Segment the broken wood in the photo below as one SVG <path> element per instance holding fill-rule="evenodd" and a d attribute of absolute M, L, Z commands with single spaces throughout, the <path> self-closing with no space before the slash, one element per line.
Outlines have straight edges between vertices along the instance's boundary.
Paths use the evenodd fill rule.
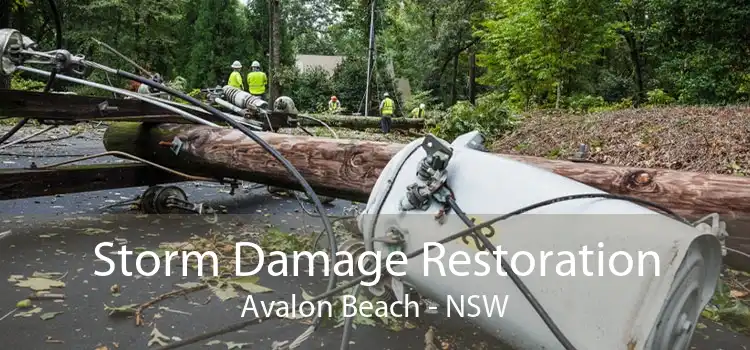
<path fill-rule="evenodd" d="M 339 115 L 312 115 L 316 118 L 319 119 L 332 127 L 346 128 L 355 130 L 376 129 L 380 129 L 380 117 L 349 116 Z M 391 129 L 398 129 L 402 130 L 413 129 L 422 129 L 425 125 L 425 120 L 418 118 L 410 118 L 394 117 L 392 121 Z M 320 123 L 307 119 L 299 118 L 300 125 L 305 126 L 321 126 Z"/>
<path fill-rule="evenodd" d="M 173 112 L 136 99 L 121 99 L 117 98 L 61 94 L 14 90 L 0 90 L 0 116 L 9 117 L 27 117 L 36 119 L 76 121 L 91 120 L 112 120 L 149 121 L 143 119 L 152 119 L 161 118 L 158 122 L 187 123 L 193 123 L 178 116 Z M 182 106 L 182 109 L 212 121 L 218 120 L 207 112 L 197 112 Z"/>
<path fill-rule="evenodd" d="M 71 166 L 62 166 L 57 168 L 39 169 L 0 169 L 0 200 L 5 200 L 100 190 L 131 187 L 148 186 L 160 184 L 185 181 L 184 178 L 147 165 L 137 164 L 97 164 L 93 165 Z"/>
<path fill-rule="evenodd" d="M 275 159 L 238 130 L 200 126 L 168 124 L 152 125 L 132 123 L 118 123 L 109 127 L 104 136 L 106 150 L 126 152 L 189 173 L 211 177 L 226 177 L 300 190 L 300 186 Z M 659 169 L 645 169 L 608 166 L 590 163 L 577 163 L 525 156 L 498 155 L 539 167 L 610 193 L 634 196 L 665 206 L 684 216 L 694 219 L 715 212 L 721 214 L 723 219 L 739 223 L 750 218 L 750 178 Z M 278 150 L 294 165 L 319 194 L 366 203 L 369 194 L 380 174 L 389 161 L 405 145 L 391 143 L 306 137 L 271 133 L 259 133 L 265 141 Z M 736 236 L 730 236 L 730 246 L 750 252 L 750 230 L 731 230 Z M 176 137 L 185 142 L 177 155 L 159 143 L 172 141 Z"/>

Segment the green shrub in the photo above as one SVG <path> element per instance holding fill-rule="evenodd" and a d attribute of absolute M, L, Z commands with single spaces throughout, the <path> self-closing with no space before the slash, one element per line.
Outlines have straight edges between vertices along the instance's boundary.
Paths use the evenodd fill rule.
<path fill-rule="evenodd" d="M 460 101 L 450 108 L 447 113 L 439 115 L 430 131 L 437 136 L 448 140 L 452 140 L 462 134 L 473 131 L 479 131 L 484 134 L 487 138 L 493 138 L 510 129 L 515 125 L 515 121 L 510 110 L 506 107 L 505 102 L 501 95 L 492 93 L 478 98 L 476 106 L 472 105 L 467 101 Z"/>
<path fill-rule="evenodd" d="M 606 106 L 606 102 L 604 101 L 603 97 L 599 96 L 584 95 L 572 96 L 574 97 L 569 98 L 569 105 L 572 110 L 576 112 L 586 113 L 595 108 L 600 108 Z"/>
<path fill-rule="evenodd" d="M 38 91 L 43 91 L 44 87 L 45 87 L 46 83 L 45 81 L 33 80 L 25 79 L 18 74 L 14 74 L 11 79 L 11 84 L 10 88 L 13 90 Z"/>
<path fill-rule="evenodd" d="M 668 105 L 674 103 L 676 100 L 661 89 L 656 89 L 647 92 L 647 100 L 649 105 L 658 106 Z"/>

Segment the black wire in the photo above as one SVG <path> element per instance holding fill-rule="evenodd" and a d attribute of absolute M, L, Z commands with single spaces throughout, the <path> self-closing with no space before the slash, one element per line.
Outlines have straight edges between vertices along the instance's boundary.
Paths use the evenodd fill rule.
<path fill-rule="evenodd" d="M 62 24 L 61 17 L 57 8 L 56 4 L 54 0 L 48 0 L 49 5 L 55 22 L 56 34 L 56 49 L 62 49 Z"/>
<path fill-rule="evenodd" d="M 307 195 L 313 203 L 321 218 L 324 228 L 328 234 L 331 251 L 337 251 L 337 247 L 336 238 L 331 223 L 319 198 L 310 185 L 293 165 L 280 153 L 254 132 L 248 128 L 232 119 L 227 117 L 221 112 L 213 107 L 207 105 L 188 95 L 164 85 L 157 83 L 152 80 L 121 70 L 117 70 L 117 74 L 127 79 L 134 80 L 187 101 L 196 106 L 202 108 L 242 132 L 249 137 L 263 148 L 285 167 L 292 176 L 297 179 Z M 337 282 L 335 274 L 330 274 L 327 290 L 331 290 L 335 288 Z M 333 270 L 337 262 L 337 256 L 333 254 L 330 260 L 330 269 Z M 320 320 L 319 313 L 313 323 L 316 330 L 320 326 Z"/>
<path fill-rule="evenodd" d="M 566 350 L 576 350 L 576 348 L 572 343 L 559 328 L 533 294 L 512 268 L 505 258 L 501 256 L 500 259 L 502 269 L 507 272 L 508 276 L 542 319 L 545 324 L 550 330 L 556 338 Z M 456 214 L 467 226 L 471 227 L 475 226 L 474 222 L 463 212 L 456 202 L 453 196 L 449 196 L 447 200 L 450 207 Z M 484 250 L 489 251 L 496 260 L 498 260 L 497 247 L 483 234 L 478 231 L 473 231 L 473 235 L 481 241 L 484 246 Z"/>
<path fill-rule="evenodd" d="M 29 118 L 23 118 L 15 124 L 13 128 L 12 128 L 1 137 L 0 138 L 0 145 L 11 137 L 26 124 L 29 120 Z"/>
<path fill-rule="evenodd" d="M 670 210 L 664 207 L 652 202 L 633 197 L 604 193 L 592 193 L 588 194 L 580 194 L 563 196 L 550 199 L 532 204 L 502 215 L 497 216 L 489 220 L 465 229 L 437 241 L 436 244 L 423 247 L 406 255 L 406 259 L 411 259 L 421 255 L 441 245 L 465 236 L 478 232 L 482 229 L 488 227 L 497 222 L 502 221 L 538 208 L 558 203 L 577 199 L 596 198 L 622 200 L 656 208 L 662 211 L 676 219 L 689 225 L 688 221 Z M 233 324 L 220 329 L 174 343 L 168 345 L 159 349 L 162 350 L 174 349 L 203 340 L 241 329 L 249 325 L 263 320 L 268 318 L 254 318 L 249 320 Z M 372 275 L 361 275 L 331 290 L 311 298 L 309 301 L 313 303 L 326 299 L 336 294 L 346 290 L 358 284 L 368 278 L 372 278 Z M 386 257 L 381 260 L 381 268 L 380 272 L 386 272 L 388 266 Z"/>

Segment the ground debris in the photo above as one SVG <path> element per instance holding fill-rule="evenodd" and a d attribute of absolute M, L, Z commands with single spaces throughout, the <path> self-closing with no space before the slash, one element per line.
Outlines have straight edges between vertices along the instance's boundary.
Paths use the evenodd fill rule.
<path fill-rule="evenodd" d="M 573 157 L 582 143 L 589 147 L 589 160 L 600 163 L 632 167 L 659 168 L 722 174 L 747 175 L 750 171 L 750 140 L 747 136 L 750 119 L 750 107 L 736 107 L 683 107 L 631 109 L 587 114 L 573 114 L 550 111 L 534 112 L 524 117 L 517 129 L 494 142 L 490 148 L 493 152 L 563 159 Z"/>

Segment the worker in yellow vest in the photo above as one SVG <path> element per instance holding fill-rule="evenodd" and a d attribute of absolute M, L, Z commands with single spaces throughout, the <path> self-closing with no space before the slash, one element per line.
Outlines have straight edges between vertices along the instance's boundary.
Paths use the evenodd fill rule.
<path fill-rule="evenodd" d="M 423 103 L 418 106 L 420 107 L 415 107 L 410 113 L 410 117 L 415 118 L 424 118 L 425 114 L 425 107 L 426 107 L 424 103 Z"/>
<path fill-rule="evenodd" d="M 338 100 L 336 96 L 332 96 L 329 101 L 328 104 L 328 109 L 329 113 L 335 114 L 339 112 L 341 108 L 341 105 L 339 100 Z"/>
<path fill-rule="evenodd" d="M 265 100 L 266 100 L 265 96 L 266 88 L 268 81 L 266 74 L 260 70 L 260 63 L 257 61 L 253 61 L 251 65 L 251 72 L 247 76 L 247 81 L 249 93 L 252 95 L 257 96 Z"/>
<path fill-rule="evenodd" d="M 389 98 L 389 94 L 387 92 L 383 94 L 384 99 L 380 102 L 380 106 L 381 122 L 380 120 L 381 128 L 382 133 L 389 133 L 391 127 L 394 108 L 394 101 Z"/>
<path fill-rule="evenodd" d="M 228 79 L 227 85 L 234 87 L 241 90 L 244 90 L 243 86 L 242 77 L 240 71 L 242 67 L 241 63 L 238 61 L 234 61 L 231 66 L 233 70 Z"/>

